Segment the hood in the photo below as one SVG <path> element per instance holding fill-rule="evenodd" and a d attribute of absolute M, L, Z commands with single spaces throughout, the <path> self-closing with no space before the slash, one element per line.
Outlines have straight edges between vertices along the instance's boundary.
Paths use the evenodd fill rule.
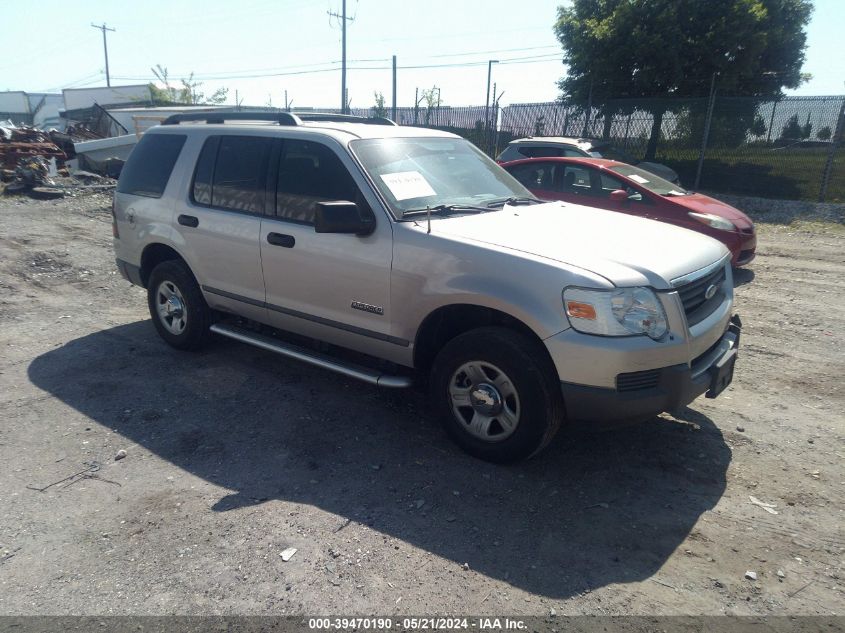
<path fill-rule="evenodd" d="M 700 193 L 690 193 L 692 194 L 681 196 L 674 196 L 669 198 L 671 201 L 684 207 L 690 211 L 702 213 L 707 213 L 731 220 L 742 220 L 751 224 L 752 222 L 748 216 L 741 211 L 723 202 Z"/>
<path fill-rule="evenodd" d="M 560 262 L 598 274 L 618 286 L 649 285 L 659 289 L 667 289 L 671 280 L 714 263 L 729 253 L 723 244 L 705 235 L 664 223 L 624 214 L 561 202 L 552 202 L 531 206 L 506 206 L 503 211 L 432 220 L 432 233 L 493 245 Z"/>

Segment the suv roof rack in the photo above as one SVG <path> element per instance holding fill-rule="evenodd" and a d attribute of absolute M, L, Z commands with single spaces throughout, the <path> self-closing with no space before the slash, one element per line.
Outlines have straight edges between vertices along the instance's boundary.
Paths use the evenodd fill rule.
<path fill-rule="evenodd" d="M 207 111 L 202 112 L 175 114 L 162 121 L 162 125 L 177 125 L 184 122 L 203 121 L 208 124 L 222 124 L 228 121 L 268 121 L 287 126 L 297 126 L 308 121 L 359 123 L 377 125 L 398 125 L 391 120 L 383 117 L 363 117 L 351 115 L 326 113 L 306 113 L 294 114 L 286 112 L 246 112 Z"/>
<path fill-rule="evenodd" d="M 327 113 L 298 113 L 294 115 L 302 121 L 314 121 L 337 122 L 360 123 L 376 125 L 380 125 L 397 126 L 395 122 L 385 117 L 363 117 L 355 115 Z"/>

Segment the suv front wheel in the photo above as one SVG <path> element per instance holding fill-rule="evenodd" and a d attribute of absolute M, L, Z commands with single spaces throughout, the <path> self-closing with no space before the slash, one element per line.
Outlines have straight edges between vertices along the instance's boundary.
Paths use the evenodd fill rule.
<path fill-rule="evenodd" d="M 170 260 L 158 264 L 151 273 L 147 284 L 149 311 L 154 324 L 160 336 L 169 344 L 178 349 L 191 350 L 200 348 L 207 338 L 211 321 L 212 313 L 205 301 L 198 285 L 190 271 L 182 261 Z"/>
<path fill-rule="evenodd" d="M 461 334 L 447 343 L 435 359 L 431 380 L 432 398 L 447 432 L 467 452 L 484 460 L 502 463 L 528 458 L 545 447 L 559 429 L 564 417 L 564 409 L 558 381 L 544 350 L 539 343 L 516 331 L 498 327 L 483 327 Z"/>

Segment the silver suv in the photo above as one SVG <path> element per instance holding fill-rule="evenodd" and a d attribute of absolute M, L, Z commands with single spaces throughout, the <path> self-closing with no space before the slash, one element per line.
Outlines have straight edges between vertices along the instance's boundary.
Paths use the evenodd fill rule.
<path fill-rule="evenodd" d="M 472 455 L 499 463 L 529 457 L 543 448 L 566 420 L 642 419 L 682 407 L 703 393 L 715 398 L 731 381 L 739 339 L 739 320 L 731 317 L 733 294 L 729 252 L 719 242 L 690 231 L 645 219 L 558 202 L 542 203 L 468 141 L 446 132 L 397 126 L 386 120 L 344 116 L 214 112 L 175 116 L 145 133 L 123 168 L 114 201 L 114 246 L 119 270 L 129 281 L 147 289 L 150 315 L 162 339 L 178 349 L 196 349 L 215 333 L 384 387 L 409 387 L 415 377 L 429 384 L 431 401 L 454 440 Z"/>

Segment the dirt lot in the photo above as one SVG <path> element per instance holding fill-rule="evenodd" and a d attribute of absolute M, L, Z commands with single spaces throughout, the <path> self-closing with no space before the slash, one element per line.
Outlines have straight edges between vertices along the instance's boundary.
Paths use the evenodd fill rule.
<path fill-rule="evenodd" d="M 86 614 L 551 614 L 843 614 L 845 474 L 845 329 L 845 233 L 841 226 L 760 224 L 760 258 L 740 278 L 737 307 L 746 326 L 734 385 L 716 401 L 700 399 L 677 420 L 667 415 L 640 426 L 610 432 L 561 435 L 545 453 L 528 463 L 502 468 L 473 460 L 456 450 L 430 416 L 420 393 L 383 391 L 222 339 L 200 354 L 178 353 L 161 342 L 148 319 L 143 291 L 128 285 L 113 270 L 107 196 L 51 202 L 0 198 L 0 584 L 0 614 Z M 37 491 L 98 462 L 98 471 Z M 279 555 L 288 546 L 298 550 L 287 563 Z M 774 505 L 772 514 L 749 497 Z"/>

